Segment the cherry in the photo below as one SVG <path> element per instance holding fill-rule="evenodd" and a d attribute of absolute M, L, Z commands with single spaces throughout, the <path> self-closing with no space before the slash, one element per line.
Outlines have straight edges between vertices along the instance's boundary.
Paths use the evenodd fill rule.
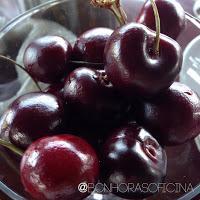
<path fill-rule="evenodd" d="M 173 83 L 181 69 L 182 61 L 182 51 L 180 45 L 172 39 L 164 35 L 160 35 L 160 19 L 157 7 L 155 1 L 151 0 L 151 3 L 155 19 L 156 33 L 145 26 L 137 23 L 129 23 L 115 30 L 108 40 L 104 51 L 105 61 L 105 71 L 113 86 L 131 98 L 137 95 L 145 97 L 150 97 L 155 95 L 167 88 Z M 107 1 L 99 1 L 93 0 L 92 3 L 96 6 L 102 7 L 110 9 L 114 12 L 116 10 L 119 16 L 123 18 L 122 11 L 120 8 L 119 0 Z M 124 20 L 122 24 L 126 24 Z"/>
<path fill-rule="evenodd" d="M 29 93 L 22 96 L 18 98 L 10 105 L 8 109 L 3 116 L 3 121 L 1 124 L 1 135 L 8 135 L 12 143 L 19 147 L 24 149 L 28 147 L 33 141 L 43 136 L 51 133 L 59 126 L 62 121 L 63 116 L 64 112 L 63 105 L 62 101 L 58 98 L 50 94 L 46 94 L 41 92 L 32 92 L 34 93 Z"/>
<path fill-rule="evenodd" d="M 23 154 L 22 150 L 16 147 L 10 142 L 9 135 L 11 127 L 10 124 L 12 119 L 8 117 L 11 116 L 12 111 L 9 107 L 3 114 L 0 119 L 0 145 L 6 147 L 6 150 L 11 150 L 5 152 L 9 154 L 15 161 L 17 158 L 17 162 L 19 160 L 21 160 L 21 155 Z"/>
<path fill-rule="evenodd" d="M 89 195 L 89 192 L 82 193 L 78 191 L 78 187 L 80 183 L 91 184 L 95 184 L 98 179 L 99 171 L 99 162 L 96 154 L 92 147 L 84 140 L 78 137 L 71 135 L 58 135 L 60 136 L 45 137 L 36 141 L 32 144 L 29 147 L 24 154 L 21 163 L 20 169 L 21 179 L 26 191 L 35 199 L 40 200 L 80 200 L 84 198 Z"/>
<path fill-rule="evenodd" d="M 105 48 L 105 58 L 106 62 L 105 69 L 107 75 L 109 79 L 116 88 L 120 91 L 124 93 L 128 96 L 133 96 L 137 94 L 147 97 L 152 96 L 160 92 L 164 89 L 168 88 L 173 82 L 177 76 L 180 71 L 182 62 L 182 53 L 181 48 L 177 42 L 163 35 L 160 35 L 159 55 L 154 52 L 155 42 L 155 33 L 143 25 L 135 23 L 130 23 L 114 31 L 114 32 L 109 39 Z"/>
<path fill-rule="evenodd" d="M 24 65 L 29 74 L 37 80 L 46 83 L 54 83 L 60 81 L 62 77 L 70 71 L 69 62 L 70 56 L 71 58 L 72 48 L 69 42 L 63 38 L 58 36 L 44 36 L 30 43 L 26 50 L 25 49 L 24 58 Z"/>
<path fill-rule="evenodd" d="M 185 12 L 181 5 L 175 0 L 155 0 L 156 5 L 157 5 L 161 20 L 161 33 L 165 34 L 174 39 L 176 39 L 184 28 L 186 23 L 185 16 Z M 151 29 L 156 30 L 155 22 L 155 18 L 151 3 L 150 1 L 147 1 L 144 5 L 143 9 L 141 11 L 137 20 L 137 22 L 145 25 Z"/>
<path fill-rule="evenodd" d="M 159 144 L 154 137 L 134 122 L 132 122 L 121 127 L 115 130 L 111 136 L 106 140 L 103 150 L 102 157 L 102 179 L 108 186 L 112 184 L 112 192 L 118 196 L 125 198 L 131 199 L 136 198 L 144 198 L 152 195 L 157 192 L 155 188 L 153 188 L 155 185 L 161 183 L 166 175 L 167 159 L 165 151 Z M 146 184 L 145 189 L 143 188 L 142 184 Z M 136 186 L 139 184 L 138 190 L 136 190 Z M 150 186 L 152 182 L 154 185 Z M 150 188 L 147 190 L 146 188 Z"/>
<path fill-rule="evenodd" d="M 126 113 L 129 107 L 125 101 L 115 90 L 108 80 L 106 75 L 104 71 L 96 71 L 95 69 L 83 68 L 78 68 L 69 75 L 65 81 L 64 90 L 64 97 L 68 107 L 71 113 L 70 118 L 72 115 L 76 118 L 89 124 L 98 122 L 98 124 L 104 123 L 112 123 L 121 119 Z"/>
<path fill-rule="evenodd" d="M 191 90 L 190 88 L 183 84 L 175 82 L 171 87 L 162 93 L 155 97 L 149 100 L 140 100 L 135 108 L 136 112 L 136 118 L 139 124 L 140 124 L 146 129 L 151 132 L 152 135 L 157 138 L 160 143 L 164 145 L 175 145 L 183 143 L 193 138 L 199 134 L 200 126 L 200 100 L 196 93 Z"/>
<path fill-rule="evenodd" d="M 94 28 L 89 30 L 85 32 L 81 35 L 78 38 L 74 46 L 73 51 L 73 59 L 76 60 L 89 62 L 96 63 L 103 63 L 103 56 L 105 45 L 107 41 L 111 34 L 112 34 L 113 30 L 108 28 L 104 28 L 98 27 L 99 28 Z M 91 65 L 90 67 L 101 69 L 104 67 L 103 64 L 101 65 Z"/>

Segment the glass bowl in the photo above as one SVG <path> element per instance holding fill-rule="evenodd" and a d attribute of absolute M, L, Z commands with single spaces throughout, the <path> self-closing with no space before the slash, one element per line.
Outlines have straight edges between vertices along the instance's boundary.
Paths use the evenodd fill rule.
<path fill-rule="evenodd" d="M 59 35 L 67 38 L 73 44 L 76 39 L 76 36 L 90 28 L 95 27 L 105 27 L 116 28 L 118 24 L 113 15 L 107 10 L 94 8 L 85 0 L 56 0 L 41 5 L 27 12 L 10 22 L 7 26 L 0 30 L 0 54 L 4 55 L 13 59 L 22 64 L 22 58 L 24 50 L 28 43 L 36 38 L 45 35 Z M 181 187 L 188 186 L 186 190 L 180 188 L 175 191 L 163 191 L 147 200 L 171 200 L 175 199 L 184 200 L 189 200 L 200 194 L 200 175 L 199 171 L 200 167 L 200 140 L 198 137 L 193 140 L 183 145 L 167 148 L 168 162 L 168 170 L 166 179 L 166 183 L 172 186 L 176 183 Z M 184 56 L 183 69 L 180 76 L 180 81 L 186 83 L 200 94 L 200 55 L 198 54 L 200 49 L 200 37 L 198 37 L 200 30 L 200 23 L 188 14 L 186 27 L 178 39 L 178 40 L 184 51 Z M 9 103 L 18 96 L 29 91 L 35 90 L 31 82 L 24 73 L 11 64 L 0 59 L 0 116 Z M 2 148 L 0 150 L 0 190 L 9 197 L 4 199 L 20 200 L 25 199 L 31 199 L 24 190 L 20 181 L 19 172 L 19 159 Z M 122 3 L 129 16 L 128 20 L 133 22 L 145 1 L 137 0 L 132 1 L 128 0 L 123 0 Z M 95 200 L 120 200 L 117 197 L 109 194 L 105 195 L 95 193 L 86 199 Z"/>

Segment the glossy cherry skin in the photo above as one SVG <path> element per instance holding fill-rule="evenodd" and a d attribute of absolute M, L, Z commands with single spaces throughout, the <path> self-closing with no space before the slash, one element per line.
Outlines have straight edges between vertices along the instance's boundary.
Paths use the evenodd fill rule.
<path fill-rule="evenodd" d="M 74 46 L 73 51 L 73 59 L 83 61 L 95 63 L 103 63 L 104 61 L 103 55 L 104 53 L 104 49 L 107 41 L 111 34 L 112 34 L 113 30 L 108 28 L 98 27 L 99 28 L 94 28 L 89 30 L 85 32 L 81 35 L 78 38 Z M 98 69 L 103 69 L 103 65 L 99 66 L 100 65 L 91 65 L 90 67 Z"/>
<path fill-rule="evenodd" d="M 24 149 L 28 147 L 33 141 L 43 136 L 53 133 L 56 128 L 60 125 L 63 119 L 64 112 L 63 103 L 60 99 L 53 95 L 40 92 L 32 92 L 34 93 L 29 93 L 22 96 L 18 98 L 10 105 L 8 109 L 3 116 L 3 126 L 1 126 L 1 135 L 8 135 L 11 142 L 17 146 Z"/>
<path fill-rule="evenodd" d="M 71 58 L 72 48 L 69 42 L 63 38 L 58 36 L 44 36 L 30 43 L 26 50 L 25 49 L 24 58 L 24 65 L 27 70 L 32 77 L 39 81 L 46 83 L 53 83 L 58 82 L 70 71 L 69 60 Z"/>
<path fill-rule="evenodd" d="M 80 183 L 86 183 L 95 184 L 98 179 L 99 173 L 99 161 L 95 152 L 91 146 L 84 140 L 78 137 L 71 135 L 62 135 L 49 137 L 45 137 L 36 141 L 32 144 L 29 147 L 24 154 L 21 162 L 20 169 L 21 179 L 26 191 L 33 197 L 37 200 L 80 200 L 84 198 L 89 195 L 89 191 L 84 193 L 79 192 L 78 187 Z"/>
<path fill-rule="evenodd" d="M 182 52 L 181 48 L 177 42 L 164 35 L 160 35 L 160 48 L 159 55 L 154 54 L 153 50 L 155 43 L 155 33 L 142 24 L 130 23 L 114 31 L 114 32 L 109 39 L 105 48 L 105 58 L 106 62 L 105 69 L 108 78 L 111 82 L 118 90 L 122 92 L 128 97 L 133 97 L 137 95 L 145 97 L 150 97 L 155 95 L 160 92 L 164 89 L 168 88 L 173 82 L 180 71 L 182 63 Z"/>
<path fill-rule="evenodd" d="M 102 180 L 108 185 L 113 185 L 113 193 L 123 198 L 130 199 L 140 198 L 142 199 L 156 193 L 155 188 L 152 188 L 150 184 L 152 183 L 156 184 L 161 183 L 164 179 L 166 175 L 167 159 L 165 151 L 159 144 L 153 136 L 133 122 L 123 126 L 115 130 L 111 136 L 107 139 L 103 149 L 102 160 Z M 136 190 L 131 190 L 130 184 L 134 185 L 136 189 L 136 185 L 140 183 L 141 190 Z M 149 189 L 142 189 L 142 183 L 148 185 Z M 123 188 L 124 184 L 128 186 L 130 190 Z M 114 188 L 118 187 L 118 190 Z"/>
<path fill-rule="evenodd" d="M 126 113 L 129 107 L 125 101 L 115 90 L 110 82 L 108 81 L 104 71 L 96 71 L 95 69 L 83 68 L 78 68 L 69 75 L 65 81 L 64 90 L 64 96 L 67 106 L 72 114 L 69 116 L 75 116 L 75 118 L 80 119 L 83 123 L 83 121 L 90 124 L 92 123 L 96 123 L 100 124 L 105 122 L 106 123 L 112 123 L 121 119 Z"/>
<path fill-rule="evenodd" d="M 186 21 L 185 16 L 185 12 L 180 3 L 175 0 L 155 0 L 155 2 L 157 6 L 159 12 L 161 25 L 161 33 L 162 33 L 174 39 L 176 39 L 184 28 L 185 28 Z M 153 11 L 152 6 L 150 1 L 147 1 L 144 6 L 139 15 L 137 22 L 145 25 L 151 29 L 156 31 L 155 20 L 155 16 Z"/>
<path fill-rule="evenodd" d="M 135 107 L 136 113 L 136 118 L 139 124 L 140 124 L 149 131 L 163 145 L 175 145 L 184 143 L 198 135 L 200 132 L 200 100 L 196 93 L 191 90 L 190 88 L 183 84 L 175 82 L 169 89 L 150 100 L 140 100 Z"/>

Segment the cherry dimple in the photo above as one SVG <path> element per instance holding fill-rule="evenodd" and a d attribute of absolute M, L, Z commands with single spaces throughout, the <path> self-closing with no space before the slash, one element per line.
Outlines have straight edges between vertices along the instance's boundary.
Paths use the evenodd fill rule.
<path fill-rule="evenodd" d="M 193 94 L 192 91 L 187 91 L 185 92 L 184 93 L 190 96 Z"/>
<path fill-rule="evenodd" d="M 155 97 L 151 99 L 145 99 L 138 101 L 137 106 L 135 106 L 136 121 L 140 124 L 147 130 L 151 132 L 160 144 L 167 146 L 182 144 L 195 137 L 199 134 L 200 124 L 200 100 L 198 96 L 195 92 L 191 92 L 191 89 L 187 86 L 183 84 L 178 82 L 174 82 L 171 87 L 166 90 L 162 93 Z"/>
<path fill-rule="evenodd" d="M 149 49 L 149 41 L 152 44 L 151 40 L 155 38 L 155 32 L 149 29 L 145 26 L 140 24 L 134 23 L 130 23 L 125 25 L 114 31 L 114 32 L 108 40 L 104 51 L 106 64 L 105 67 L 105 71 L 109 79 L 113 85 L 115 87 L 121 92 L 125 95 L 133 99 L 137 96 L 148 98 L 156 95 L 170 86 L 174 81 L 181 69 L 183 56 L 181 48 L 179 44 L 175 41 L 168 37 L 164 35 L 160 35 L 160 52 L 159 56 L 155 54 L 155 48 L 153 52 L 154 57 L 154 61 L 152 63 L 152 56 L 147 56 Z"/>
<path fill-rule="evenodd" d="M 147 156 L 152 160 L 156 162 L 157 160 L 157 151 L 159 146 L 153 141 L 149 138 L 144 140 L 143 148 Z"/>
<path fill-rule="evenodd" d="M 102 180 L 107 184 L 111 184 L 115 185 L 116 183 L 115 179 L 112 177 L 116 177 L 116 174 L 119 174 L 120 178 L 117 182 L 119 184 L 127 184 L 131 182 L 135 184 L 141 183 L 157 183 L 162 182 L 166 174 L 166 166 L 167 162 L 166 155 L 165 151 L 148 132 L 143 130 L 137 123 L 133 122 L 125 125 L 113 131 L 113 134 L 109 136 L 104 145 L 102 153 Z M 131 191 L 124 193 L 114 189 L 113 193 L 123 198 L 133 199 L 136 198 L 144 198 L 153 195 L 151 192 L 143 193 L 140 191 Z M 147 137 L 143 138 L 143 132 Z"/>

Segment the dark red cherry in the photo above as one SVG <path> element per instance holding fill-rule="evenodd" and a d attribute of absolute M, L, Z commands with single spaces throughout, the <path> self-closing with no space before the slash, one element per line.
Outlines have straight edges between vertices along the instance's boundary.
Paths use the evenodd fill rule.
<path fill-rule="evenodd" d="M 161 33 L 162 33 L 174 39 L 176 39 L 184 28 L 186 23 L 185 16 L 185 12 L 180 3 L 175 0 L 155 0 L 155 2 L 157 6 L 160 17 L 161 27 Z M 141 11 L 137 20 L 137 22 L 145 25 L 151 29 L 156 31 L 155 18 L 152 6 L 150 1 L 147 1 L 144 5 L 143 9 Z"/>
<path fill-rule="evenodd" d="M 45 92 L 52 94 L 56 96 L 58 96 L 58 97 L 63 99 L 64 97 L 63 91 L 64 89 L 64 82 L 58 82 L 60 83 L 56 83 L 51 85 L 46 88 Z"/>
<path fill-rule="evenodd" d="M 136 118 L 139 124 L 140 124 L 149 131 L 150 131 L 153 136 L 157 138 L 160 143 L 164 145 L 175 145 L 183 143 L 196 136 L 200 133 L 200 100 L 196 93 L 189 88 L 185 85 L 177 82 L 175 82 L 169 89 L 150 100 L 141 100 L 135 108 L 136 112 Z"/>
<path fill-rule="evenodd" d="M 69 42 L 63 38 L 58 36 L 44 36 L 30 43 L 30 44 L 25 51 L 24 56 L 24 65 L 25 67 L 32 77 L 39 81 L 46 83 L 52 83 L 59 82 L 70 70 L 69 64 L 68 62 L 71 56 L 72 50 L 72 48 Z"/>
<path fill-rule="evenodd" d="M 109 123 L 120 120 L 129 108 L 124 100 L 114 89 L 112 85 L 107 79 L 107 77 L 104 71 L 97 71 L 93 69 L 85 68 L 78 68 L 72 72 L 67 78 L 65 82 L 64 89 L 64 97 L 71 114 L 70 116 L 74 116 L 82 121 L 91 123 L 94 122 L 100 123 L 105 122 L 109 122 Z"/>
<path fill-rule="evenodd" d="M 83 61 L 97 63 L 103 63 L 104 59 L 103 58 L 103 54 L 105 46 L 106 43 L 111 34 L 112 34 L 113 30 L 108 28 L 104 28 L 98 27 L 100 28 L 94 28 L 85 32 L 81 35 L 80 35 L 75 44 L 73 50 L 73 59 Z M 104 66 L 94 65 L 89 66 L 98 69 L 103 69 Z"/>
<path fill-rule="evenodd" d="M 115 130 L 111 136 L 107 139 L 103 149 L 102 160 L 102 179 L 108 186 L 112 185 L 112 192 L 121 197 L 127 199 L 144 198 L 154 194 L 158 191 L 158 187 L 156 191 L 155 185 L 161 183 L 164 179 L 166 175 L 167 159 L 165 151 L 159 144 L 153 136 L 133 122 L 129 124 L 123 126 Z"/>
<path fill-rule="evenodd" d="M 182 52 L 181 48 L 177 42 L 164 35 L 160 35 L 160 46 L 159 55 L 154 54 L 155 40 L 155 33 L 142 24 L 130 23 L 114 31 L 114 32 L 109 39 L 105 48 L 105 58 L 106 62 L 105 69 L 108 78 L 111 82 L 118 90 L 122 92 L 128 97 L 135 96 L 135 94 L 147 97 L 152 96 L 169 87 L 173 82 L 177 76 L 180 71 L 182 63 Z"/>
<path fill-rule="evenodd" d="M 21 163 L 20 169 L 21 179 L 26 191 L 36 200 L 80 200 L 84 198 L 89 195 L 89 191 L 83 192 L 84 193 L 79 192 L 78 187 L 80 183 L 91 184 L 95 184 L 98 179 L 99 171 L 99 161 L 95 152 L 91 146 L 84 140 L 78 137 L 71 135 L 58 135 L 60 136 L 46 137 L 38 140 L 31 144 L 24 154 Z"/>
<path fill-rule="evenodd" d="M 43 136 L 47 135 L 51 133 L 61 124 L 64 112 L 63 104 L 60 99 L 52 95 L 39 92 L 32 92 L 34 93 L 29 93 L 22 96 L 18 98 L 10 105 L 8 109 L 3 116 L 3 120 L 1 128 L 1 135 L 8 135 L 12 143 L 21 148 L 26 148 L 35 140 Z"/>

